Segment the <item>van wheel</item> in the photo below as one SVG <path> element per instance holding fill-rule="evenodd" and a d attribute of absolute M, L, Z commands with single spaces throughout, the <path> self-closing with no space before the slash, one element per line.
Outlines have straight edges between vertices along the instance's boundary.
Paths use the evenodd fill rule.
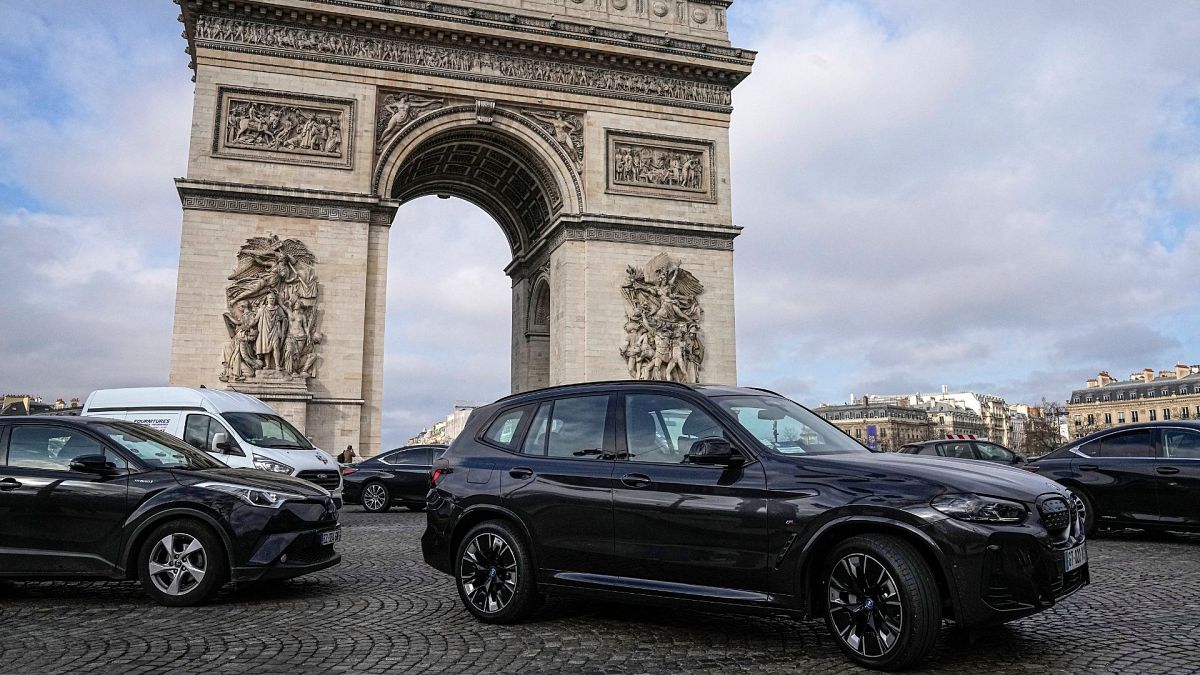
<path fill-rule="evenodd" d="M 195 520 L 180 519 L 168 522 L 154 529 L 142 544 L 137 560 L 139 578 L 144 590 L 158 604 L 170 606 L 190 606 L 206 602 L 220 589 L 228 573 L 228 564 L 224 548 L 218 536 L 207 526 Z"/>
<path fill-rule="evenodd" d="M 869 535 L 850 538 L 835 548 L 828 557 L 821 577 L 824 591 L 826 624 L 844 653 L 860 665 L 876 669 L 897 670 L 909 667 L 927 656 L 933 649 L 941 623 L 941 602 L 935 579 L 924 558 L 907 542 L 889 535 Z"/>
<path fill-rule="evenodd" d="M 478 619 L 486 623 L 507 624 L 517 623 L 530 614 L 541 603 L 535 588 L 532 560 L 523 539 L 510 524 L 502 521 L 487 521 L 472 528 L 459 542 L 454 571 L 460 599 L 468 611 Z"/>
<path fill-rule="evenodd" d="M 391 505 L 391 501 L 390 492 L 384 483 L 377 481 L 373 481 L 366 484 L 362 490 L 361 502 L 364 509 L 369 512 L 374 513 L 380 513 L 388 511 Z"/>

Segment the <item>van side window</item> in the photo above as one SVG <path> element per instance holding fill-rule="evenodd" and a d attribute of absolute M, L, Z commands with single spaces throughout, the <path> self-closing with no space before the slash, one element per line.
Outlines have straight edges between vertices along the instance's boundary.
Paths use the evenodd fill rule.
<path fill-rule="evenodd" d="M 196 448 L 206 452 L 210 450 L 212 438 L 222 428 L 206 415 L 192 414 L 187 417 L 184 431 L 183 440 Z"/>

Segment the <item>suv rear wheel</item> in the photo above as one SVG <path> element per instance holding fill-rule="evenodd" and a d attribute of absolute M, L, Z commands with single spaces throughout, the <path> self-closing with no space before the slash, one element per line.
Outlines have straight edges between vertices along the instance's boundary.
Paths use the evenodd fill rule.
<path fill-rule="evenodd" d="M 539 600 L 534 584 L 532 560 L 524 540 L 509 523 L 501 521 L 487 521 L 472 528 L 461 540 L 458 546 L 454 572 L 460 597 L 465 607 L 478 619 L 488 623 L 509 624 L 519 622 L 537 607 Z"/>
<path fill-rule="evenodd" d="M 889 535 L 854 536 L 836 547 L 828 557 L 821 577 L 824 591 L 826 624 L 841 648 L 851 659 L 866 667 L 887 670 L 903 669 L 918 662 L 932 651 L 941 623 L 941 604 L 936 581 L 924 558 L 907 542 Z"/>
<path fill-rule="evenodd" d="M 142 544 L 137 560 L 139 578 L 146 593 L 159 604 L 170 606 L 189 606 L 202 603 L 209 599 L 219 590 L 227 575 L 228 565 L 224 548 L 219 538 L 209 527 L 198 521 L 190 519 L 178 519 L 163 524 L 154 529 Z"/>

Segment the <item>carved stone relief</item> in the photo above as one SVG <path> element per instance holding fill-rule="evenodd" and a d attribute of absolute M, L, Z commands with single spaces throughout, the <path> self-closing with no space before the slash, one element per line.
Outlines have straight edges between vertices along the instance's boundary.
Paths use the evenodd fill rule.
<path fill-rule="evenodd" d="M 317 308 L 319 285 L 315 269 L 317 259 L 303 242 L 297 239 L 281 239 L 273 234 L 267 237 L 252 237 L 239 249 L 237 268 L 228 278 L 231 282 L 226 291 L 228 311 L 223 316 L 229 339 L 223 354 L 220 380 L 226 382 L 289 382 L 304 384 L 308 378 L 315 377 L 318 358 L 315 347 L 324 340 L 319 330 L 320 314 Z"/>
<path fill-rule="evenodd" d="M 573 160 L 578 170 L 582 170 L 584 157 L 584 127 L 582 115 L 560 111 L 524 109 L 522 112 L 549 133 L 567 153 Z"/>
<path fill-rule="evenodd" d="M 221 87 L 218 111 L 214 130 L 213 151 L 216 156 L 312 165 L 329 165 L 348 169 L 351 164 L 353 101 L 349 100 Z"/>
<path fill-rule="evenodd" d="M 610 132 L 608 152 L 608 191 L 612 193 L 704 201 L 715 201 L 715 169 L 713 163 L 711 142 L 695 141 L 632 133 Z"/>
<path fill-rule="evenodd" d="M 621 290 L 626 308 L 625 340 L 618 353 L 625 359 L 630 376 L 634 379 L 699 383 L 705 352 L 701 323 L 703 312 L 698 299 L 705 289 L 694 275 L 665 253 L 653 257 L 643 268 L 628 266 L 626 281 Z"/>
<path fill-rule="evenodd" d="M 377 153 L 389 142 L 398 135 L 404 126 L 424 113 L 444 107 L 447 99 L 435 97 L 429 97 L 407 92 L 389 92 L 380 90 L 376 120 L 376 149 Z"/>
<path fill-rule="evenodd" d="M 666 99 L 694 107 L 728 110 L 731 103 L 731 90 L 729 86 L 624 70 L 597 67 L 546 59 L 532 58 L 476 49 L 466 49 L 291 26 L 284 26 L 248 21 L 236 18 L 203 15 L 196 18 L 195 41 L 208 47 L 219 48 L 235 45 L 266 53 L 287 52 L 303 58 L 315 58 L 341 63 L 360 62 L 366 65 L 416 72 L 432 72 L 445 76 L 484 81 L 537 85 L 545 88 L 637 99 Z"/>

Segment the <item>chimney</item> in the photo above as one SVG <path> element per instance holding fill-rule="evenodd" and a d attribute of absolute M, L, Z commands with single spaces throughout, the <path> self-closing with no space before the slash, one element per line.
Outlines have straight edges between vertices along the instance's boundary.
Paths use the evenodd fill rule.
<path fill-rule="evenodd" d="M 1171 370 L 1160 370 L 1158 376 L 1160 379 L 1171 378 L 1175 377 L 1176 372 Z"/>
<path fill-rule="evenodd" d="M 1098 375 L 1097 379 L 1100 387 L 1107 386 L 1105 385 L 1112 384 L 1115 380 L 1110 375 L 1107 371 L 1101 371 Z"/>
<path fill-rule="evenodd" d="M 1095 379 L 1089 379 L 1086 383 L 1086 388 L 1096 388 L 1100 386 L 1099 381 Z"/>
<path fill-rule="evenodd" d="M 1182 379 L 1190 374 L 1191 370 L 1190 370 L 1189 366 L 1183 364 L 1177 363 L 1175 366 L 1175 375 L 1176 379 Z"/>
<path fill-rule="evenodd" d="M 80 407 L 80 399 L 77 397 L 72 397 L 70 400 L 70 407 L 75 408 Z"/>
<path fill-rule="evenodd" d="M 948 385 L 943 384 L 941 387 L 941 393 L 944 394 L 948 394 Z"/>
<path fill-rule="evenodd" d="M 1149 383 L 1154 381 L 1155 377 L 1154 370 L 1150 368 L 1143 369 L 1143 381 Z"/>

